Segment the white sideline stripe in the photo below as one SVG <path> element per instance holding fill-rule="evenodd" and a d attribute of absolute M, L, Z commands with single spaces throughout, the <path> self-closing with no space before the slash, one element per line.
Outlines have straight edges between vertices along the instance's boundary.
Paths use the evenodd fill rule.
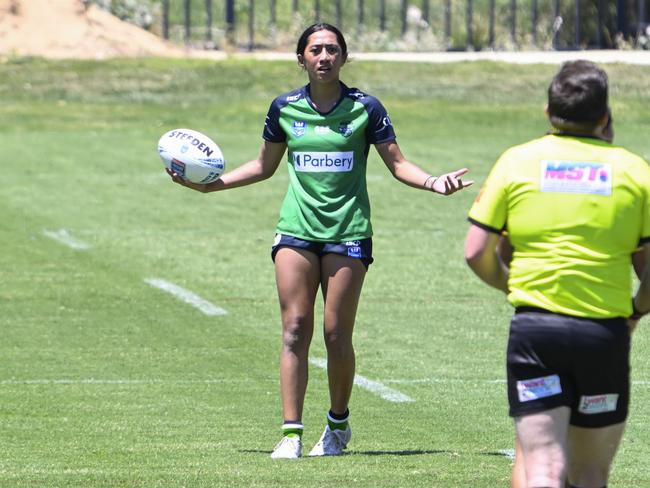
<path fill-rule="evenodd" d="M 447 378 L 424 378 L 422 379 L 405 380 L 393 379 L 384 380 L 385 383 L 400 384 L 450 384 L 454 383 L 465 384 L 469 383 L 472 384 L 506 384 L 506 379 L 469 379 Z M 635 381 L 631 381 L 631 384 L 637 386 L 650 386 L 650 380 L 637 380 Z"/>
<path fill-rule="evenodd" d="M 515 457 L 515 450 L 513 449 L 504 449 L 502 450 L 498 450 L 497 452 L 502 455 L 510 459 L 514 459 Z"/>
<path fill-rule="evenodd" d="M 408 396 L 398 391 L 392 389 L 379 382 L 371 380 L 359 375 L 355 375 L 354 380 L 354 384 L 371 392 L 371 393 L 375 394 L 388 401 L 396 403 L 413 402 L 415 401 Z M 327 369 L 327 360 L 320 358 L 311 358 L 310 363 L 323 369 Z"/>
<path fill-rule="evenodd" d="M 55 231 L 44 229 L 43 231 L 43 235 L 61 243 L 74 250 L 86 250 L 90 248 L 88 244 L 79 240 L 75 238 L 70 234 L 68 230 L 64 229 L 60 229 Z"/>
<path fill-rule="evenodd" d="M 213 316 L 226 315 L 227 311 L 211 303 L 192 292 L 165 280 L 156 278 L 147 278 L 143 280 L 148 284 L 152 286 L 168 293 L 199 310 L 206 315 Z"/>
<path fill-rule="evenodd" d="M 177 380 L 147 379 L 98 379 L 90 378 L 88 379 L 27 379 L 23 380 L 13 379 L 9 379 L 0 381 L 0 385 L 79 385 L 83 384 L 94 385 L 138 385 L 193 384 L 212 384 L 235 383 L 241 383 L 250 382 L 250 380 L 244 379 L 237 380 L 229 379 L 214 379 L 192 380 Z"/>
<path fill-rule="evenodd" d="M 384 380 L 386 383 L 403 384 L 433 384 L 440 383 L 444 384 L 459 383 L 477 383 L 500 384 L 506 384 L 506 379 L 471 379 L 449 378 L 424 378 L 420 379 L 407 380 L 393 379 Z"/>

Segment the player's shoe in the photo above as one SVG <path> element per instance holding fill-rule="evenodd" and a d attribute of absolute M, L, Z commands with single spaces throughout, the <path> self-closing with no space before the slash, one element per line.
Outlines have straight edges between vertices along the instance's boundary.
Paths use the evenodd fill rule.
<path fill-rule="evenodd" d="M 301 438 L 295 434 L 290 436 L 284 436 L 276 446 L 271 454 L 271 459 L 296 459 L 301 457 L 302 453 L 302 447 Z"/>
<path fill-rule="evenodd" d="M 320 439 L 310 452 L 308 456 L 332 456 L 341 455 L 349 442 L 351 437 L 351 427 L 348 425 L 345 430 L 333 430 L 327 425 Z"/>

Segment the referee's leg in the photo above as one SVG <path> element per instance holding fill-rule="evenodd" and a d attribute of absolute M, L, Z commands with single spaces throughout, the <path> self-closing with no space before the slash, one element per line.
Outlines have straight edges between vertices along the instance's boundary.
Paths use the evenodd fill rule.
<path fill-rule="evenodd" d="M 601 488 L 607 485 L 610 468 L 623 434 L 625 426 L 625 421 L 611 426 L 596 428 L 589 428 L 570 426 L 568 433 L 568 449 L 570 461 L 568 476 L 570 486 L 585 488 Z"/>
<path fill-rule="evenodd" d="M 567 471 L 567 435 L 569 426 L 570 408 L 562 406 L 538 413 L 523 416 L 515 418 L 516 433 L 522 449 L 527 483 L 528 488 L 564 488 Z"/>

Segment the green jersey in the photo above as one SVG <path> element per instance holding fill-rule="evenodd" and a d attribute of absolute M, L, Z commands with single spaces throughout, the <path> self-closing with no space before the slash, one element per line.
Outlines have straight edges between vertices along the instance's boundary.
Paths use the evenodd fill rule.
<path fill-rule="evenodd" d="M 395 140 L 395 134 L 387 112 L 377 99 L 356 89 L 342 85 L 342 97 L 328 113 L 322 113 L 315 109 L 311 101 L 309 85 L 280 96 L 273 101 L 267 114 L 263 136 L 266 141 L 288 144 L 288 159 L 289 187 L 282 206 L 276 232 L 318 242 L 339 242 L 369 238 L 372 234 L 369 200 L 366 183 L 367 158 L 370 145 Z"/>
<path fill-rule="evenodd" d="M 514 248 L 509 277 L 509 301 L 515 306 L 532 306 L 567 315 L 594 318 L 626 317 L 631 314 L 631 282 L 630 271 L 631 255 L 642 242 L 650 241 L 650 169 L 643 159 L 624 149 L 596 139 L 568 136 L 548 135 L 542 138 L 508 149 L 494 165 L 469 214 L 471 222 L 489 231 L 498 232 L 505 229 Z"/>

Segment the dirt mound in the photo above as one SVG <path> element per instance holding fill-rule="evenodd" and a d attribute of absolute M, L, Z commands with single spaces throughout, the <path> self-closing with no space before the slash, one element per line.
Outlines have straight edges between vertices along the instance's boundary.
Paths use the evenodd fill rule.
<path fill-rule="evenodd" d="M 120 20 L 109 13 L 93 5 L 86 7 L 82 0 L 0 0 L 0 56 L 39 56 L 51 58 L 81 58 L 100 59 L 116 57 L 163 56 L 183 56 L 184 50 L 173 46 L 154 35 L 129 23 Z"/>

